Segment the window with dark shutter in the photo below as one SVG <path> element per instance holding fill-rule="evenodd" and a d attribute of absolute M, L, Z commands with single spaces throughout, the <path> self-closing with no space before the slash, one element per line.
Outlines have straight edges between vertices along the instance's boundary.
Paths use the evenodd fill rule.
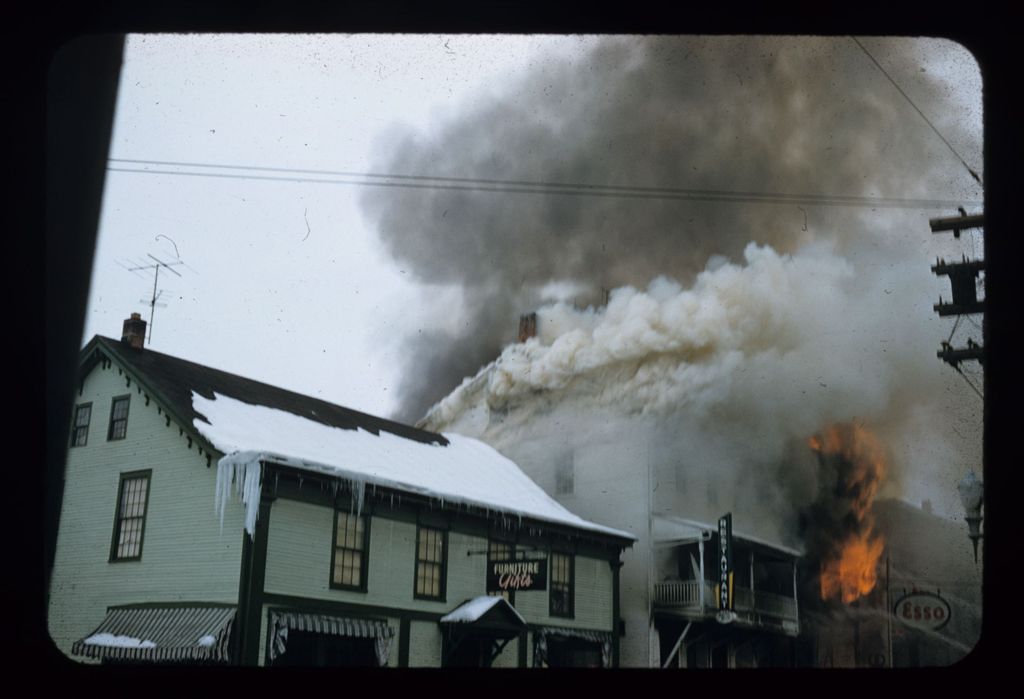
<path fill-rule="evenodd" d="M 552 551 L 550 560 L 551 570 L 549 605 L 550 616 L 569 617 L 574 617 L 574 602 L 573 598 L 574 578 L 574 560 L 572 555 Z"/>
<path fill-rule="evenodd" d="M 91 403 L 87 403 L 75 406 L 72 428 L 71 441 L 70 446 L 74 447 L 79 446 L 84 446 L 87 444 L 88 432 L 91 419 Z"/>
<path fill-rule="evenodd" d="M 417 530 L 417 552 L 415 590 L 415 597 L 418 598 L 444 600 L 445 589 L 446 531 L 420 526 Z"/>
<path fill-rule="evenodd" d="M 141 558 L 148 499 L 151 471 L 122 474 L 120 481 L 114 531 L 110 561 L 135 560 Z"/>
<path fill-rule="evenodd" d="M 331 586 L 337 588 L 361 590 L 365 592 L 367 575 L 367 556 L 368 524 L 366 516 L 360 516 L 347 512 L 340 511 L 336 513 L 334 549 L 332 559 L 332 573 Z"/>
<path fill-rule="evenodd" d="M 108 440 L 115 440 L 124 439 L 126 435 L 130 396 L 115 397 L 112 402 L 110 422 L 108 433 Z"/>

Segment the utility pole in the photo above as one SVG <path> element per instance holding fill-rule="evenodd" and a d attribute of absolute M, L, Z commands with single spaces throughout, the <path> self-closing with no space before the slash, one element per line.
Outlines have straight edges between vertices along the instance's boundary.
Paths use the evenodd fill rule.
<path fill-rule="evenodd" d="M 958 316 L 952 332 L 955 331 L 962 315 L 982 314 L 982 341 L 984 341 L 984 321 L 985 300 L 977 298 L 977 278 L 985 269 L 985 260 L 968 260 L 964 254 L 960 262 L 949 262 L 939 257 L 931 268 L 936 275 L 949 277 L 952 288 L 952 301 L 946 304 L 940 295 L 939 303 L 932 306 L 940 317 Z M 984 365 L 984 347 L 969 337 L 965 347 L 952 347 L 952 333 L 950 338 L 942 343 L 936 356 L 961 373 L 959 366 L 960 362 L 974 360 Z M 969 215 L 962 208 L 958 217 L 929 219 L 932 233 L 951 232 L 958 239 L 962 230 L 984 227 L 984 214 Z"/>

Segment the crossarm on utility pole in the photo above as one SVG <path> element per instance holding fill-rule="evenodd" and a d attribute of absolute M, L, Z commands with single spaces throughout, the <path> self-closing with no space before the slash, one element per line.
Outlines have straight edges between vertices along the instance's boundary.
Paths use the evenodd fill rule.
<path fill-rule="evenodd" d="M 936 233 L 950 231 L 954 231 L 954 237 L 959 237 L 960 231 L 975 228 L 980 228 L 984 227 L 984 214 L 977 214 L 968 216 L 964 215 L 955 217 L 929 219 L 929 224 L 932 232 Z"/>

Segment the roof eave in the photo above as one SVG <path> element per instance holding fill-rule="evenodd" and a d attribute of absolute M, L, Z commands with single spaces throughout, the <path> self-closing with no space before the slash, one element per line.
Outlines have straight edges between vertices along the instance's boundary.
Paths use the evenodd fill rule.
<path fill-rule="evenodd" d="M 100 336 L 96 334 L 83 349 L 80 355 L 78 382 L 83 381 L 85 377 L 95 366 L 98 361 L 95 357 L 98 352 L 108 358 L 111 362 L 115 363 L 133 379 L 167 415 L 201 447 L 212 456 L 219 458 L 225 454 L 218 449 L 192 425 L 189 421 L 185 419 L 172 407 L 173 403 L 160 391 L 144 379 L 144 375 L 132 367 L 108 347 Z"/>

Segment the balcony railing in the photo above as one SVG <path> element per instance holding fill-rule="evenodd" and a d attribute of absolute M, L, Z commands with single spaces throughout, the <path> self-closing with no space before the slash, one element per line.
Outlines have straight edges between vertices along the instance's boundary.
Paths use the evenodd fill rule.
<path fill-rule="evenodd" d="M 705 580 L 704 609 L 701 610 L 699 592 L 701 581 L 689 580 L 687 581 L 668 581 L 654 584 L 654 603 L 660 606 L 676 608 L 711 614 L 715 610 L 714 586 Z M 734 593 L 734 605 L 737 612 L 750 612 L 783 620 L 797 620 L 797 605 L 793 598 L 761 591 L 753 591 L 747 588 L 736 587 Z"/>
<path fill-rule="evenodd" d="M 687 581 L 670 581 L 655 584 L 654 600 L 656 604 L 669 606 L 700 609 L 700 581 L 689 580 Z M 714 591 L 710 583 L 704 581 L 705 591 L 704 601 L 706 605 L 710 605 L 714 598 Z"/>

